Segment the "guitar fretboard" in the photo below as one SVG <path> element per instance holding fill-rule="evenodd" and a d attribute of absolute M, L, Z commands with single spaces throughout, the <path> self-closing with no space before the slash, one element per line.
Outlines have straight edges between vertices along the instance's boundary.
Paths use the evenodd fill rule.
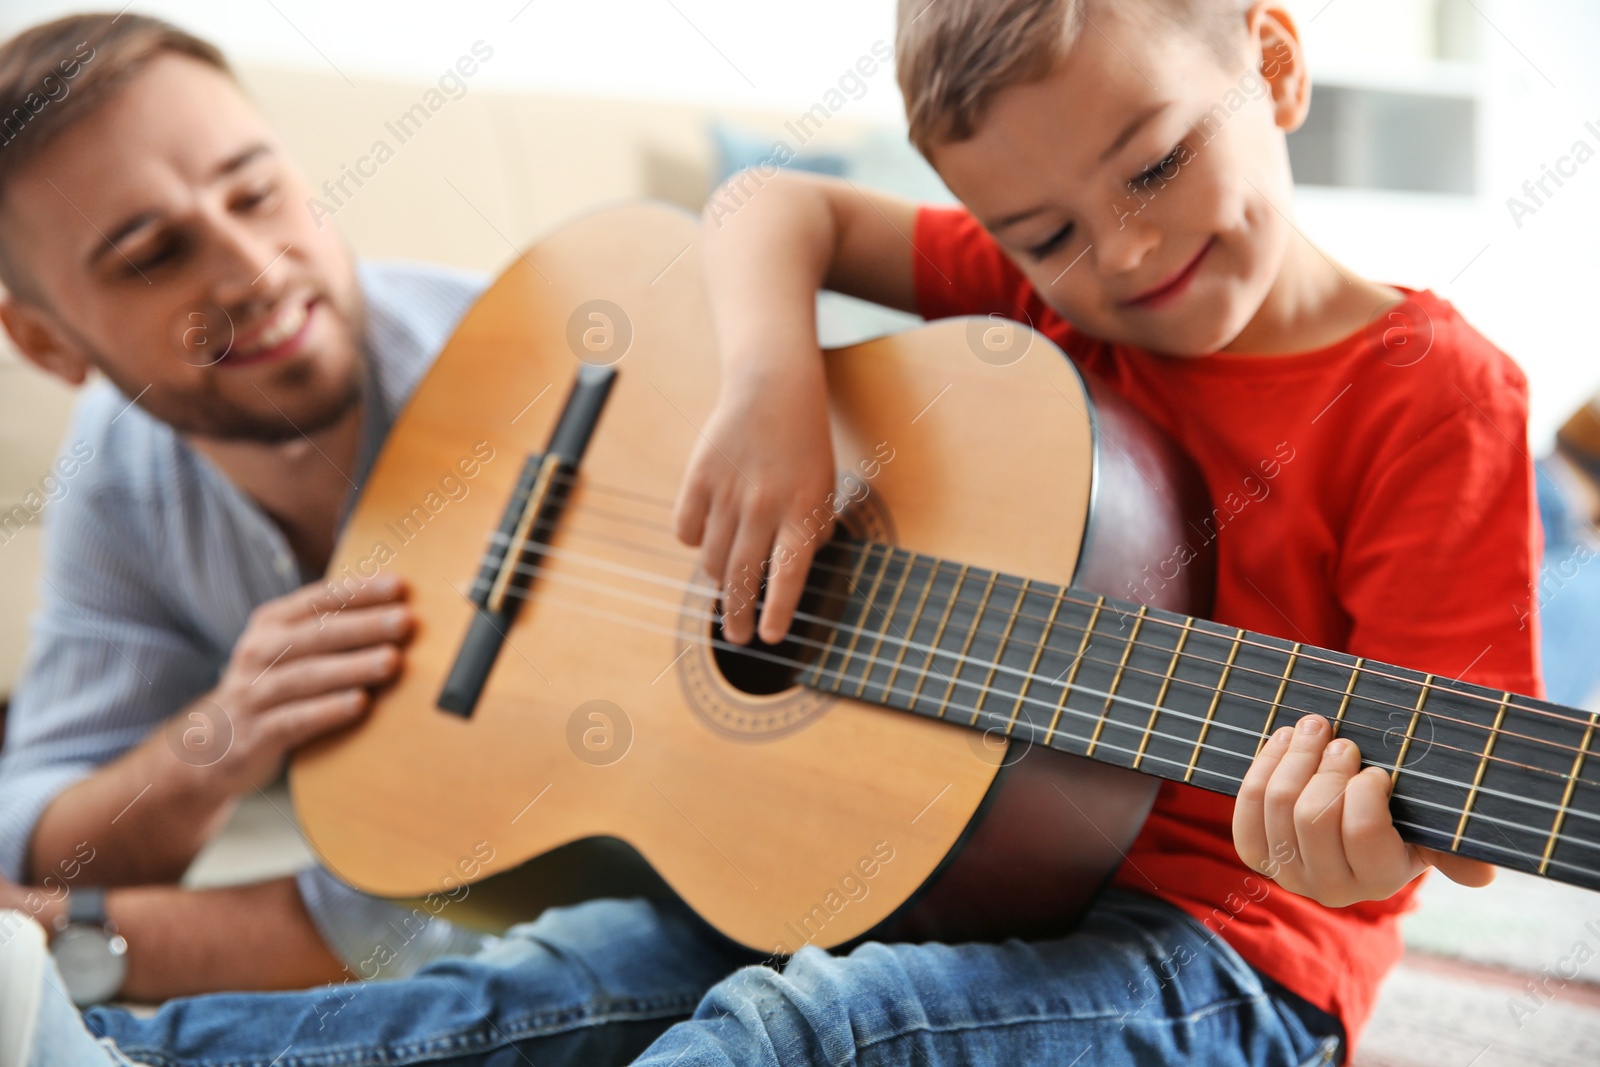
<path fill-rule="evenodd" d="M 1256 752 L 1273 730 L 1317 712 L 1358 745 L 1364 764 L 1383 767 L 1393 778 L 1391 813 L 1406 840 L 1600 890 L 1600 786 L 1587 769 L 1598 717 L 1590 713 L 1082 591 L 958 564 L 884 544 L 840 539 L 819 552 L 812 576 L 838 590 L 830 625 L 812 631 L 822 647 L 799 681 L 814 688 L 988 731 L 1233 796 Z"/>

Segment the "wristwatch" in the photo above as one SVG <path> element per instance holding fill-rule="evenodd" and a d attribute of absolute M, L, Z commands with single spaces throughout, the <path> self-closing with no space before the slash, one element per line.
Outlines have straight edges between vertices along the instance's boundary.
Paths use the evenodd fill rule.
<path fill-rule="evenodd" d="M 68 895 L 66 911 L 55 922 L 56 933 L 51 946 L 51 951 L 74 1005 L 84 1007 L 108 1001 L 121 990 L 127 973 L 127 943 L 107 916 L 104 889 L 87 887 L 72 890 Z"/>

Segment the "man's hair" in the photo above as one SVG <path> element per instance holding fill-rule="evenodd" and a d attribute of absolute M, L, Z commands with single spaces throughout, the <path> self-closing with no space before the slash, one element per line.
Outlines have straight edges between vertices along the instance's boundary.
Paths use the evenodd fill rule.
<path fill-rule="evenodd" d="M 1111 5 L 1103 0 L 898 0 L 896 46 L 897 78 L 905 100 L 910 140 L 926 157 L 937 144 L 964 141 L 974 134 L 988 107 L 1001 90 L 1042 80 L 1068 52 L 1087 26 L 1096 31 L 1094 17 L 1111 17 Z M 1243 28 L 1244 0 L 1120 0 L 1115 16 L 1136 18 L 1154 31 L 1157 21 L 1167 23 L 1160 29 L 1192 35 L 1225 61 L 1234 60 Z"/>
<path fill-rule="evenodd" d="M 76 14 L 31 27 L 0 45 L 0 207 L 5 199 L 8 183 L 54 139 L 115 95 L 153 59 L 166 53 L 189 57 L 235 77 L 224 56 L 215 46 L 162 20 L 142 15 L 107 13 Z M 13 264 L 0 233 L 0 280 L 11 293 L 20 295 L 30 289 Z"/>

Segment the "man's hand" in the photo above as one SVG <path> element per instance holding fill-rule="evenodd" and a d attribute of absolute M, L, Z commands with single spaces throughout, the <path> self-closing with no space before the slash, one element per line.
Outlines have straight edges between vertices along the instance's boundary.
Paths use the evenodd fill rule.
<path fill-rule="evenodd" d="M 358 720 L 368 707 L 370 689 L 395 679 L 401 668 L 401 646 L 414 627 L 400 581 L 383 575 L 341 600 L 316 583 L 260 606 L 252 615 L 217 688 L 157 728 L 146 740 L 58 795 L 42 813 L 29 844 L 29 876 L 46 877 L 85 843 L 95 851 L 94 882 L 104 886 L 174 883 L 227 818 L 240 795 L 272 779 L 293 748 Z"/>
<path fill-rule="evenodd" d="M 369 704 L 370 689 L 394 681 L 403 663 L 401 648 L 415 624 L 398 579 L 385 575 L 364 584 L 349 599 L 339 600 L 318 581 L 255 609 L 216 688 L 179 714 L 169 728 L 170 746 L 182 761 L 209 769 L 225 792 L 236 795 L 274 779 L 288 753 L 306 742 L 359 720 Z"/>
<path fill-rule="evenodd" d="M 1233 823 L 1234 844 L 1241 859 L 1285 888 L 1333 908 L 1392 896 L 1431 865 L 1456 882 L 1471 886 L 1488 885 L 1496 873 L 1492 865 L 1402 841 L 1388 809 L 1390 775 L 1376 765 L 1362 770 L 1357 746 L 1347 739 L 1331 739 L 1331 728 L 1321 716 L 1307 715 L 1295 726 L 1277 730 L 1252 763 L 1238 792 Z"/>

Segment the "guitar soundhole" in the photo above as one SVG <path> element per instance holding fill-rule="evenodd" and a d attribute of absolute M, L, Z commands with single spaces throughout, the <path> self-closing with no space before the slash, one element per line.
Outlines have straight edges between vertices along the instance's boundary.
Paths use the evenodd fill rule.
<path fill-rule="evenodd" d="M 843 609 L 852 560 L 826 559 L 830 546 L 824 546 L 808 579 L 808 588 L 786 640 L 772 646 L 754 639 L 748 646 L 735 646 L 726 641 L 716 621 L 716 603 L 701 591 L 707 582 L 703 573 L 684 598 L 677 658 L 672 661 L 685 701 L 702 724 L 727 738 L 754 743 L 770 742 L 804 728 L 838 700 L 822 678 L 822 688 L 812 688 L 810 674 L 828 644 L 829 634 Z M 859 539 L 896 543 L 894 524 L 878 492 L 863 493 L 861 479 L 842 471 L 838 496 L 851 502 L 840 517 L 839 530 Z"/>
<path fill-rule="evenodd" d="M 798 685 L 800 674 L 814 663 L 844 602 L 842 595 L 829 584 L 809 590 L 803 595 L 789 633 L 781 643 L 769 644 L 756 635 L 744 646 L 733 645 L 724 635 L 719 621 L 712 622 L 713 660 L 724 679 L 735 688 L 750 695 L 762 696 L 780 693 Z M 764 582 L 761 592 L 764 602 L 765 588 Z"/>

